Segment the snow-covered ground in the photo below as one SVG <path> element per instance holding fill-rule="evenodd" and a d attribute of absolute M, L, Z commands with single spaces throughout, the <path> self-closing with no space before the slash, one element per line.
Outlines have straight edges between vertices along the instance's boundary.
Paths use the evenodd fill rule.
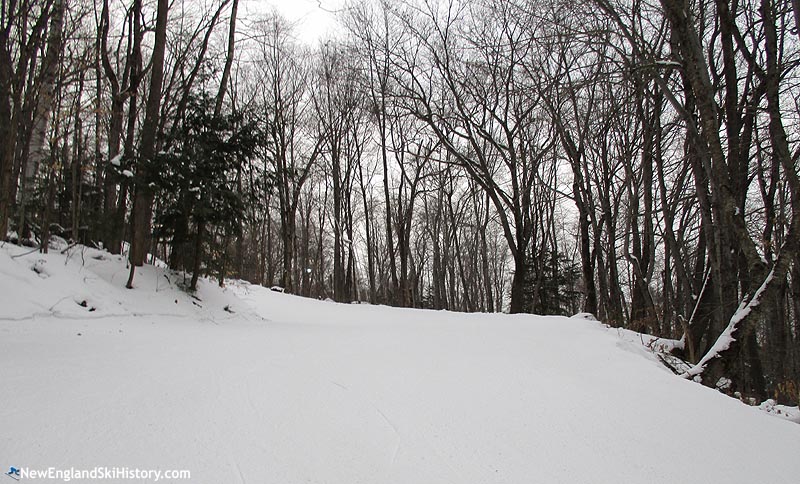
<path fill-rule="evenodd" d="M 673 375 L 639 342 L 597 322 L 578 318 L 463 314 L 317 302 L 242 283 L 230 283 L 225 290 L 203 280 L 196 299 L 177 288 L 182 277 L 149 265 L 137 271 L 135 290 L 123 289 L 128 273 L 122 258 L 79 247 L 45 256 L 5 244 L 0 255 L 0 466 L 35 469 L 114 467 L 191 470 L 191 483 L 342 483 L 718 483 L 797 483 L 800 478 L 800 426 Z"/>

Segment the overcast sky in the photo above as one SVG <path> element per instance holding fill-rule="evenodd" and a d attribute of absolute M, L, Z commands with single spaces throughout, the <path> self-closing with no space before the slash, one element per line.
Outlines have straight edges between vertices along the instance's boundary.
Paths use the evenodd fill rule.
<path fill-rule="evenodd" d="M 298 22 L 298 36 L 300 40 L 313 45 L 320 39 L 333 34 L 338 30 L 335 12 L 344 5 L 345 0 L 243 0 L 240 4 L 239 18 L 247 18 L 275 8 L 289 20 Z"/>

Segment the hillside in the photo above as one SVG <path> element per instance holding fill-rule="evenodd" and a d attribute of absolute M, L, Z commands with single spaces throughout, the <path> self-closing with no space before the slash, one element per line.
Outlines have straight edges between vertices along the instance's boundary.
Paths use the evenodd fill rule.
<path fill-rule="evenodd" d="M 178 288 L 181 276 L 149 265 L 138 272 L 136 289 L 123 289 L 127 271 L 122 258 L 82 247 L 44 255 L 6 244 L 0 253 L 0 466 L 35 469 L 110 466 L 145 469 L 189 469 L 192 483 L 548 483 L 796 483 L 800 470 L 800 426 L 673 375 L 640 345 L 597 322 L 578 318 L 468 314 L 340 304 L 305 299 L 234 281 L 224 289 L 203 280 L 195 298 Z"/>

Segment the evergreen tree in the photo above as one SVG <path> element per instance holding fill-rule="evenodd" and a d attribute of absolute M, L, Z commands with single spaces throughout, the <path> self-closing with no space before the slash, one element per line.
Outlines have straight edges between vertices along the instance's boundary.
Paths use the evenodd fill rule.
<path fill-rule="evenodd" d="M 244 163 L 254 158 L 265 138 L 256 125 L 243 113 L 214 115 L 214 99 L 204 93 L 189 100 L 184 120 L 174 132 L 170 151 L 159 153 L 156 162 L 156 178 L 150 181 L 161 191 L 159 211 L 156 220 L 157 236 L 171 238 L 173 267 L 187 267 L 187 254 L 192 255 L 192 278 L 190 289 L 194 290 L 204 261 L 203 244 L 212 241 L 212 235 L 226 241 L 229 237 L 241 235 L 241 224 L 245 208 L 237 182 L 237 174 L 241 172 Z"/>

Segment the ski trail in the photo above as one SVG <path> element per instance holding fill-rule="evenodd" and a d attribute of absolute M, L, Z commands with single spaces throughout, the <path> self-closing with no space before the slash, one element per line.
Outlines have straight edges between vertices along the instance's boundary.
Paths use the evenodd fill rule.
<path fill-rule="evenodd" d="M 372 399 L 360 392 L 357 392 L 338 382 L 333 380 L 329 380 L 330 383 L 342 389 L 347 392 L 352 393 L 358 398 L 362 399 L 365 402 L 382 417 L 383 421 L 389 426 L 397 437 L 401 437 L 401 434 L 396 426 Z"/>
<path fill-rule="evenodd" d="M 408 438 L 388 416 L 374 400 L 362 392 L 355 391 L 336 381 L 332 380 L 327 380 L 332 384 L 354 395 L 362 400 L 374 410 L 392 430 L 395 436 L 395 446 L 392 452 L 389 462 L 389 469 L 395 465 L 403 440 Z M 423 436 L 418 436 L 415 442 L 421 443 L 433 453 L 455 479 L 455 480 L 447 476 L 442 476 L 451 484 L 469 482 L 452 464 L 449 460 L 445 458 L 437 448 Z"/>
<path fill-rule="evenodd" d="M 346 391 L 349 391 L 349 388 L 344 385 L 332 380 L 329 382 L 341 388 Z"/>
<path fill-rule="evenodd" d="M 386 415 L 379 407 L 372 402 L 370 403 L 376 411 L 391 428 L 394 432 L 396 436 L 400 437 L 401 435 L 397 427 Z"/>
<path fill-rule="evenodd" d="M 329 380 L 330 383 L 350 393 L 354 393 L 356 397 L 360 398 L 370 406 L 382 419 L 389 427 L 393 431 L 395 439 L 394 448 L 390 458 L 389 467 L 393 467 L 395 465 L 404 437 L 397 426 L 375 402 L 370 398 L 358 392 L 355 392 L 346 386 L 334 380 Z"/>
<path fill-rule="evenodd" d="M 396 461 L 399 451 L 400 450 L 402 441 L 399 438 L 396 443 L 395 448 L 392 454 L 392 456 L 390 462 L 390 467 L 393 467 Z"/>
<path fill-rule="evenodd" d="M 233 462 L 235 467 L 238 474 L 239 480 L 242 484 L 246 484 L 247 482 L 242 471 L 239 463 L 237 459 L 233 459 Z"/>

